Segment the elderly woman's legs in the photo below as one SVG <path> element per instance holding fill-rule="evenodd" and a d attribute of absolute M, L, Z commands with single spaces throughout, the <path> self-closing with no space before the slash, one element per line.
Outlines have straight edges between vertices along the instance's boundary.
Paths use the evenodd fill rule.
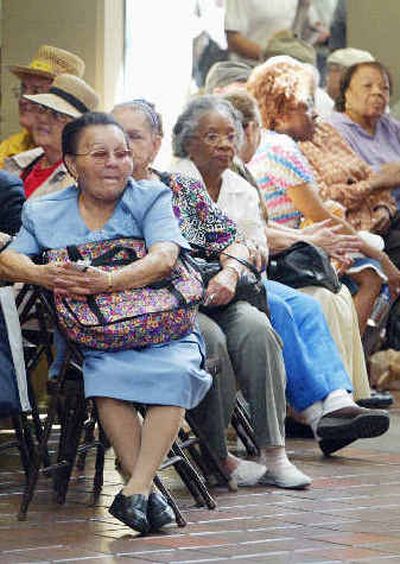
<path fill-rule="evenodd" d="M 147 496 L 150 490 L 155 473 L 167 454 L 178 432 L 184 412 L 183 408 L 171 406 L 149 406 L 143 424 L 130 403 L 108 398 L 101 398 L 97 397 L 96 403 L 103 428 L 121 464 L 123 470 L 130 478 L 123 491 L 124 495 L 128 496 L 139 493 Z"/>
<path fill-rule="evenodd" d="M 286 395 L 289 405 L 299 413 L 318 401 L 323 401 L 328 395 L 337 390 L 342 390 L 346 401 L 347 392 L 352 392 L 352 385 L 336 345 L 329 330 L 323 311 L 318 301 L 288 286 L 272 281 L 267 281 L 268 300 L 270 307 L 272 325 L 283 341 L 283 353 L 287 377 Z M 345 405 L 350 405 L 350 397 Z"/>
<path fill-rule="evenodd" d="M 228 452 L 225 433 L 230 421 L 236 401 L 236 379 L 228 352 L 225 334 L 216 322 L 206 315 L 199 313 L 199 325 L 205 341 L 208 358 L 217 357 L 219 366 L 218 372 L 213 377 L 213 384 L 205 397 L 199 405 L 190 411 L 191 419 L 202 432 L 203 436 L 225 470 L 236 482 L 238 486 L 250 486 L 255 485 L 266 470 L 265 466 L 252 461 L 248 461 L 237 458 Z"/>
<path fill-rule="evenodd" d="M 285 449 L 284 422 L 286 411 L 285 389 L 286 381 L 280 339 L 273 330 L 267 316 L 246 302 L 236 302 L 219 311 L 210 312 L 210 316 L 218 323 L 225 333 L 229 353 L 239 386 L 248 403 L 257 441 L 261 451 L 261 459 L 268 467 L 267 473 L 260 482 L 281 487 L 304 487 L 310 484 L 310 479 L 298 470 L 287 458 Z"/>
<path fill-rule="evenodd" d="M 151 488 L 153 479 L 159 467 L 170 449 L 180 427 L 184 413 L 184 409 L 172 406 L 152 406 L 148 408 L 143 424 L 140 447 L 136 462 L 130 479 L 123 491 L 125 496 L 129 496 L 135 493 L 148 493 Z"/>
<path fill-rule="evenodd" d="M 347 372 L 350 376 L 353 384 L 353 394 L 355 400 L 370 397 L 370 390 L 363 348 L 358 324 L 357 315 L 351 295 L 347 288 L 343 284 L 341 289 L 336 295 L 323 287 L 311 287 L 301 288 L 301 291 L 317 299 L 323 309 L 328 326 L 335 341 L 345 366 Z"/>
<path fill-rule="evenodd" d="M 365 332 L 368 319 L 372 311 L 375 301 L 381 290 L 382 284 L 382 280 L 373 269 L 366 269 L 356 273 L 352 273 L 350 277 L 354 279 L 358 286 L 358 290 L 354 297 L 354 304 L 357 312 L 360 331 L 361 335 Z"/>
<path fill-rule="evenodd" d="M 236 380 L 227 349 L 226 338 L 222 330 L 217 323 L 200 312 L 198 318 L 200 328 L 205 341 L 207 358 L 217 358 L 219 367 L 217 373 L 213 377 L 213 382 L 212 386 L 200 404 L 189 412 L 196 424 L 200 426 L 214 452 L 222 461 L 229 457 L 225 437 L 225 431 L 229 425 L 236 401 Z"/>

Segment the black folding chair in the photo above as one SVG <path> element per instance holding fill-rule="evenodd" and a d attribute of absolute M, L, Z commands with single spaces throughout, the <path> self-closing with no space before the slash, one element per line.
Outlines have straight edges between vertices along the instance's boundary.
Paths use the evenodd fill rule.
<path fill-rule="evenodd" d="M 9 286 L 1 286 L 0 291 L 0 418 L 6 418 L 10 420 L 14 431 L 14 438 L 0 445 L 0 453 L 12 448 L 17 448 L 20 453 L 21 462 L 25 475 L 25 486 L 18 516 L 19 521 L 25 519 L 27 510 L 31 500 L 37 474 L 39 459 L 28 416 L 32 411 L 29 399 L 22 342 L 18 316 L 15 306 L 13 289 Z"/>

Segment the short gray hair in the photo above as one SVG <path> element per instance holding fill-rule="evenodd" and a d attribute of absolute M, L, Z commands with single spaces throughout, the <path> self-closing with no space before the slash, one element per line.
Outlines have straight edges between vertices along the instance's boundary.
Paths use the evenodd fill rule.
<path fill-rule="evenodd" d="M 132 111 L 141 113 L 144 117 L 152 133 L 159 135 L 163 138 L 163 127 L 161 115 L 156 111 L 154 104 L 150 102 L 145 99 L 140 98 L 118 104 L 112 109 L 111 113 L 113 114 L 120 109 L 124 109 L 126 108 L 132 110 Z"/>
<path fill-rule="evenodd" d="M 175 157 L 186 158 L 188 155 L 186 148 L 189 139 L 192 138 L 199 124 L 200 119 L 207 113 L 216 111 L 225 115 L 231 119 L 236 130 L 237 134 L 237 148 L 239 148 L 243 139 L 243 131 L 240 116 L 231 103 L 220 96 L 214 95 L 203 95 L 194 98 L 188 103 L 178 118 L 173 129 L 172 142 L 173 153 Z"/>

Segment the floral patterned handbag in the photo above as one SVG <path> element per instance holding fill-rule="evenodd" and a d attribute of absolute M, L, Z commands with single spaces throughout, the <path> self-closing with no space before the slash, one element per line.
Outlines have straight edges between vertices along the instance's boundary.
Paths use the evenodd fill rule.
<path fill-rule="evenodd" d="M 55 306 L 60 326 L 72 341 L 89 348 L 109 351 L 133 348 L 142 348 L 150 345 L 161 344 L 179 338 L 192 331 L 196 320 L 198 306 L 203 296 L 203 287 L 201 278 L 195 266 L 185 252 L 181 252 L 173 271 L 169 277 L 145 287 L 86 296 L 81 299 L 76 299 L 55 294 Z M 46 262 L 72 262 L 83 260 L 91 265 L 107 271 L 130 264 L 146 255 L 147 251 L 143 240 L 124 238 L 67 246 L 66 248 L 46 251 L 44 257 Z"/>

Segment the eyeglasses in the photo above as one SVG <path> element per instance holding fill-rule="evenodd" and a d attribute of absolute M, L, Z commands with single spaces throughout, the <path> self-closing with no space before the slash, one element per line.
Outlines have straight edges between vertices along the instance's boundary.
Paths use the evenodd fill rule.
<path fill-rule="evenodd" d="M 119 162 L 132 158 L 132 152 L 128 149 L 118 149 L 114 151 L 110 151 L 106 149 L 98 149 L 82 153 L 73 153 L 74 156 L 81 156 L 88 157 L 92 160 L 97 164 L 104 164 L 109 161 L 111 155 Z"/>
<path fill-rule="evenodd" d="M 199 138 L 206 144 L 213 147 L 220 145 L 223 141 L 227 141 L 228 143 L 232 145 L 236 144 L 237 140 L 237 133 L 221 134 L 212 132 L 208 132 L 202 136 L 193 136 Z"/>
<path fill-rule="evenodd" d="M 72 118 L 53 109 L 39 104 L 33 103 L 34 109 L 35 112 L 42 115 L 46 115 L 45 114 L 49 116 L 56 121 L 64 122 L 68 119 L 72 119 Z"/>

